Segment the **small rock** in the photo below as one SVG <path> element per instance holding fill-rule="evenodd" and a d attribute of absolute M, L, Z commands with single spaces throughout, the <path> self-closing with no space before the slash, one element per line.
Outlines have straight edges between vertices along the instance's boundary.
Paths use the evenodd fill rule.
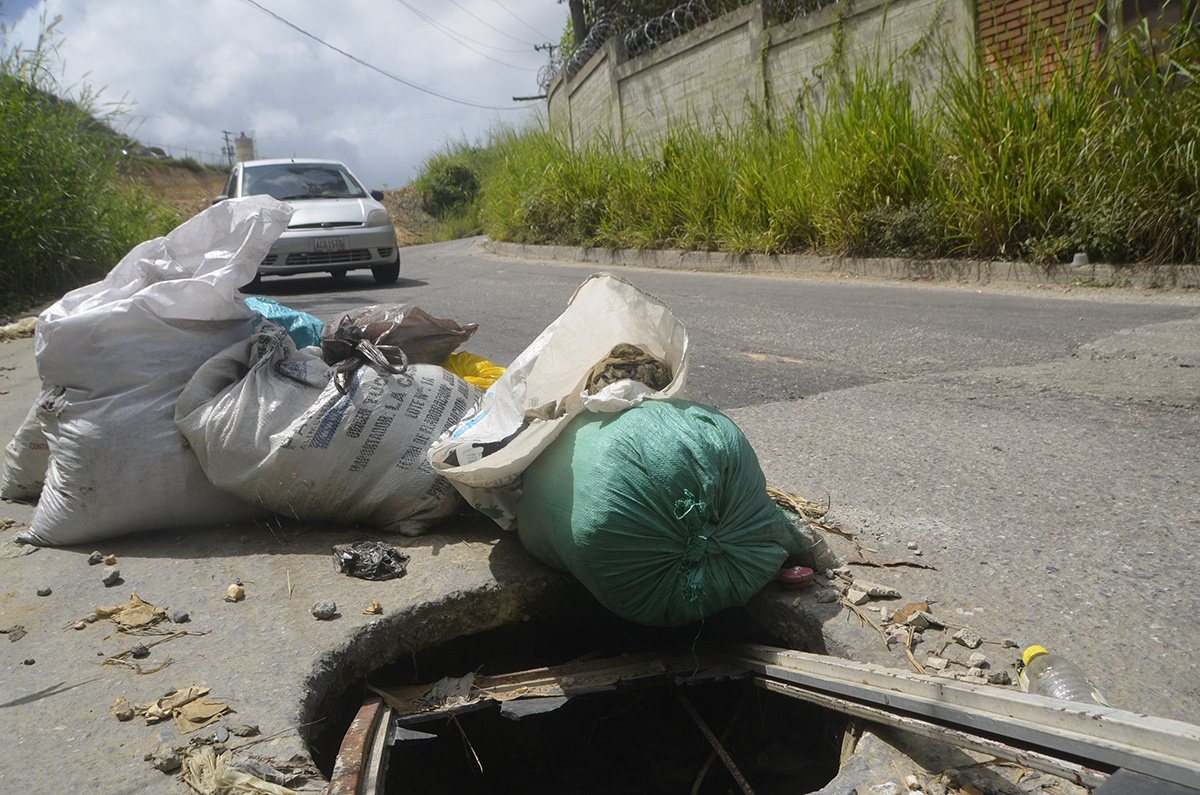
<path fill-rule="evenodd" d="M 911 791 L 918 791 L 921 789 L 921 785 L 916 775 L 909 774 L 905 780 L 905 786 Z"/>
<path fill-rule="evenodd" d="M 98 551 L 93 551 L 89 556 L 87 560 L 89 565 L 98 565 L 104 561 L 104 554 Z"/>
<path fill-rule="evenodd" d="M 234 735 L 240 737 L 248 737 L 260 735 L 260 728 L 256 725 L 240 725 L 235 727 L 230 728 L 229 732 Z"/>
<path fill-rule="evenodd" d="M 835 575 L 840 575 L 852 578 L 853 575 L 851 569 L 847 566 L 840 566 L 829 570 Z"/>
<path fill-rule="evenodd" d="M 117 558 L 114 554 L 110 554 L 105 556 L 103 560 L 104 563 L 109 566 L 115 565 L 117 562 Z"/>
<path fill-rule="evenodd" d="M 337 614 L 337 607 L 335 602 L 331 600 L 323 600 L 313 605 L 311 612 L 314 617 L 319 620 L 332 620 Z"/>
<path fill-rule="evenodd" d="M 139 643 L 133 646 L 130 650 L 131 656 L 137 659 L 144 659 L 150 655 L 150 649 L 143 644 Z"/>
<path fill-rule="evenodd" d="M 381 605 L 377 599 L 373 598 L 371 604 L 363 610 L 363 615 L 378 615 L 382 614 L 383 610 Z"/>
<path fill-rule="evenodd" d="M 190 621 L 190 614 L 186 611 L 179 610 L 174 612 L 172 619 L 174 623 L 186 623 Z"/>
<path fill-rule="evenodd" d="M 987 674 L 987 680 L 990 684 L 1003 685 L 1008 685 L 1012 683 L 1011 677 L 1007 669 L 1001 669 L 996 671 L 992 671 Z"/>
<path fill-rule="evenodd" d="M 947 795 L 946 786 L 939 781 L 934 781 L 927 784 L 924 789 L 925 795 Z"/>
<path fill-rule="evenodd" d="M 923 556 L 923 551 L 919 549 L 915 549 L 913 554 L 918 557 Z"/>
<path fill-rule="evenodd" d="M 102 576 L 102 581 L 104 585 L 110 587 L 116 584 L 120 581 L 121 577 L 119 569 L 109 566 L 104 569 Z"/>
<path fill-rule="evenodd" d="M 906 547 L 910 550 L 916 550 L 919 548 L 919 544 L 916 542 L 909 542 Z"/>
<path fill-rule="evenodd" d="M 228 586 L 225 597 L 225 601 L 230 602 L 237 602 L 242 600 L 245 595 L 245 589 L 243 585 L 239 583 L 235 583 Z"/>
<path fill-rule="evenodd" d="M 822 573 L 824 578 L 827 580 L 832 580 L 835 575 L 833 569 L 825 569 Z"/>
<path fill-rule="evenodd" d="M 959 678 L 964 681 L 976 684 L 982 684 L 987 681 L 985 674 L 981 669 L 975 668 L 970 668 L 967 672 L 960 674 Z"/>
<path fill-rule="evenodd" d="M 23 661 L 23 664 L 27 666 L 31 666 L 35 664 L 36 660 L 32 658 L 28 658 Z"/>
<path fill-rule="evenodd" d="M 846 594 L 846 599 L 852 604 L 858 606 L 862 605 L 870 601 L 870 595 L 865 592 L 860 590 L 855 587 L 851 587 Z"/>
<path fill-rule="evenodd" d="M 915 611 L 905 620 L 904 624 L 921 630 L 933 627 L 942 627 L 941 623 L 929 613 L 924 611 Z"/>
<path fill-rule="evenodd" d="M 119 721 L 125 722 L 133 719 L 135 713 L 129 701 L 124 697 L 118 697 L 115 701 L 114 705 L 110 708 L 110 713 Z"/>
<path fill-rule="evenodd" d="M 218 743 L 223 743 L 227 742 L 230 736 L 229 730 L 222 726 L 217 728 L 217 730 L 214 736 L 215 741 Z"/>
<path fill-rule="evenodd" d="M 939 657 L 931 656 L 926 659 L 925 664 L 927 668 L 931 668 L 935 670 L 945 670 L 949 664 L 949 660 Z"/>
<path fill-rule="evenodd" d="M 973 649 L 978 648 L 983 642 L 978 633 L 970 629 L 964 628 L 952 636 L 954 641 L 968 648 Z"/>
<path fill-rule="evenodd" d="M 969 666 L 972 668 L 987 668 L 991 666 L 985 655 L 977 652 L 970 655 L 969 660 Z"/>
<path fill-rule="evenodd" d="M 44 597 L 48 596 L 52 594 L 52 588 L 48 587 L 44 587 L 42 588 L 38 588 L 36 592 L 39 597 Z"/>
<path fill-rule="evenodd" d="M 817 592 L 816 597 L 816 601 L 819 603 L 831 603 L 836 602 L 839 596 L 839 591 L 828 589 L 824 589 Z"/>
<path fill-rule="evenodd" d="M 891 780 L 869 787 L 867 791 L 872 795 L 900 795 L 901 791 L 901 785 L 897 782 Z"/>
<path fill-rule="evenodd" d="M 892 623 L 895 613 L 896 612 L 886 607 L 880 607 L 880 616 L 883 623 Z"/>
<path fill-rule="evenodd" d="M 87 621 L 80 620 L 71 625 L 74 630 L 84 630 L 87 626 Z"/>
<path fill-rule="evenodd" d="M 1002 642 L 1002 646 L 1006 648 L 1017 648 L 1018 646 L 1017 642 L 1013 639 L 1009 638 L 1005 638 Z"/>
<path fill-rule="evenodd" d="M 88 615 L 84 617 L 83 621 L 89 624 L 94 623 L 98 620 L 98 616 L 93 613 Z"/>
<path fill-rule="evenodd" d="M 181 761 L 175 749 L 165 744 L 164 744 L 151 753 L 146 755 L 145 760 L 150 762 L 155 768 L 167 774 L 171 774 L 177 771 L 181 768 Z"/>
<path fill-rule="evenodd" d="M 935 675 L 941 678 L 951 679 L 955 679 L 956 675 L 954 671 L 950 669 L 947 669 L 938 671 Z"/>

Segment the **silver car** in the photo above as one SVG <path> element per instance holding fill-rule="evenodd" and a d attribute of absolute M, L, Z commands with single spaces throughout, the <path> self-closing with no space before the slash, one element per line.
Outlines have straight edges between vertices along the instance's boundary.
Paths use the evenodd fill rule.
<path fill-rule="evenodd" d="M 262 276 L 322 272 L 341 277 L 353 269 L 370 268 L 377 284 L 395 283 L 399 275 L 400 261 L 395 232 L 388 213 L 381 203 L 382 191 L 368 191 L 343 163 L 331 160 L 272 159 L 241 162 L 234 166 L 225 185 L 223 194 L 214 199 L 214 203 L 227 199 L 259 194 L 266 194 L 291 205 L 295 210 L 288 227 L 272 246 L 252 284 L 258 283 Z"/>

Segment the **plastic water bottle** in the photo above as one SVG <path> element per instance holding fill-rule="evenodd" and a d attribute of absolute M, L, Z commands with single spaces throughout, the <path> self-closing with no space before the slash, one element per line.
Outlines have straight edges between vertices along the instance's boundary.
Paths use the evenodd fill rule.
<path fill-rule="evenodd" d="M 1102 695 L 1078 666 L 1066 658 L 1050 653 L 1042 646 L 1034 645 L 1024 650 L 1023 659 L 1024 667 L 1018 676 L 1024 690 L 1070 701 L 1110 706 Z"/>

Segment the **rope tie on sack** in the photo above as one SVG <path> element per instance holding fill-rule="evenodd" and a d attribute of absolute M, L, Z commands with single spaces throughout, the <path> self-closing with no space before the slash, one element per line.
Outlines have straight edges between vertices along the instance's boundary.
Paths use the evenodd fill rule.
<path fill-rule="evenodd" d="M 377 345 L 369 339 L 363 338 L 354 341 L 354 355 L 342 362 L 335 371 L 335 386 L 342 395 L 348 394 L 350 380 L 356 370 L 364 364 L 369 364 L 384 372 L 396 375 L 404 373 L 408 365 L 408 358 L 400 347 L 393 345 Z M 399 363 L 393 363 L 398 358 Z"/>
<path fill-rule="evenodd" d="M 699 500 L 688 490 L 684 490 L 684 499 L 674 502 L 673 516 L 684 524 L 687 534 L 680 566 L 684 571 L 682 594 L 687 600 L 694 603 L 700 600 L 704 592 L 704 578 L 701 566 L 704 557 L 719 550 L 721 542 L 712 535 L 717 526 L 708 520 L 708 507 L 706 503 Z"/>

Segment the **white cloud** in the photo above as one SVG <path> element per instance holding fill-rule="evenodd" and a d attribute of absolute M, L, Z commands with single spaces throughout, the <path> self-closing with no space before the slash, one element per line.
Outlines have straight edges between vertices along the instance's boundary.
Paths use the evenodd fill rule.
<path fill-rule="evenodd" d="M 63 16 L 58 30 L 65 85 L 85 82 L 104 91 L 102 100 L 131 100 L 129 132 L 145 142 L 210 162 L 220 161 L 225 131 L 254 133 L 259 156 L 325 156 L 343 159 L 372 187 L 403 185 L 411 179 L 422 161 L 448 138 L 475 140 L 499 122 L 522 123 L 543 103 L 515 103 L 512 97 L 538 94 L 537 74 L 548 58 L 532 46 L 558 40 L 566 21 L 566 6 L 547 0 L 309 0 L 45 0 L 48 17 Z M 37 41 L 43 3 L 6 0 L 0 7 L 9 29 L 6 46 Z M 379 69 L 435 92 L 484 107 L 473 107 L 440 98 L 398 82 L 318 43 L 295 27 Z M 255 2 L 288 21 L 294 28 L 254 7 Z"/>

